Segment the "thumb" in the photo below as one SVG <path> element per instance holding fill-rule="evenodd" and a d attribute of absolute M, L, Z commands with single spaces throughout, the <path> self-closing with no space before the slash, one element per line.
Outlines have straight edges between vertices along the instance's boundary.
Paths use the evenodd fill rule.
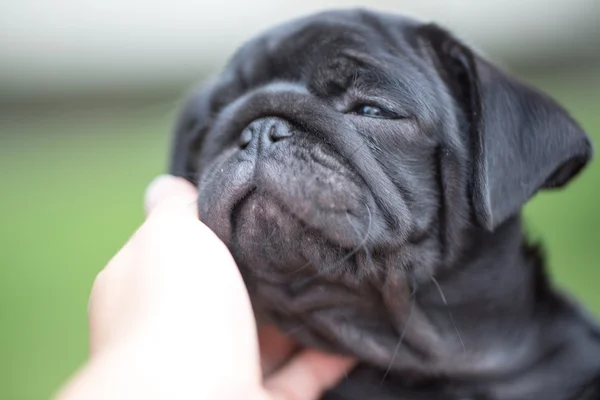
<path fill-rule="evenodd" d="M 189 182 L 182 178 L 169 175 L 161 175 L 154 179 L 147 188 L 145 195 L 145 210 L 147 216 L 158 211 L 166 211 L 187 214 L 196 219 L 198 218 L 197 204 L 198 196 L 198 190 Z"/>

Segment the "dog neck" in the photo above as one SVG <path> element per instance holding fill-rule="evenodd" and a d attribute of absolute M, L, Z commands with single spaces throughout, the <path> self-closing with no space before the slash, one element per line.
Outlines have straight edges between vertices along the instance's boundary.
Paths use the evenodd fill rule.
<path fill-rule="evenodd" d="M 570 399 L 569 386 L 586 387 L 585 383 L 600 374 L 600 331 L 589 320 L 578 307 L 553 288 L 548 280 L 540 252 L 536 247 L 528 245 L 522 231 L 520 217 L 514 217 L 492 233 L 479 232 L 475 235 L 474 252 L 466 255 L 458 264 L 439 270 L 429 282 L 418 284 L 413 299 L 417 316 L 412 334 L 406 336 L 417 341 L 413 345 L 427 354 L 435 374 L 468 384 L 471 389 L 476 382 L 479 391 L 494 399 Z"/>

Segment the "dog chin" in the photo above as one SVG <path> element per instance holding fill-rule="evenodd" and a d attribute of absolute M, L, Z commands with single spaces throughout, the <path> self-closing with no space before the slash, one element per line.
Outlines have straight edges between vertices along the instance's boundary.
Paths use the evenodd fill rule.
<path fill-rule="evenodd" d="M 291 148 L 285 157 L 263 157 L 261 161 L 243 164 L 234 159 L 223 168 L 223 174 L 208 175 L 201 185 L 199 203 L 203 221 L 221 237 L 231 249 L 238 262 L 263 271 L 295 270 L 309 264 L 321 271 L 328 270 L 335 272 L 343 270 L 348 261 L 353 262 L 358 250 L 375 247 L 387 233 L 387 226 L 376 200 L 364 183 L 351 169 L 316 161 L 307 163 L 297 159 L 303 149 Z"/>
<path fill-rule="evenodd" d="M 285 276 L 289 276 L 291 282 L 298 277 L 293 272 L 301 270 L 305 272 L 341 274 L 353 259 L 347 255 L 360 246 L 360 238 L 355 231 L 368 229 L 368 221 L 352 221 L 353 216 L 335 212 L 320 216 L 321 221 L 313 217 L 308 221 L 291 211 L 289 207 L 271 195 L 255 188 L 235 204 L 231 213 L 231 237 L 229 245 L 238 263 L 244 266 L 252 266 L 254 275 L 267 279 L 277 276 L 277 281 L 283 283 L 281 279 Z M 351 224 L 355 225 L 354 230 Z"/>

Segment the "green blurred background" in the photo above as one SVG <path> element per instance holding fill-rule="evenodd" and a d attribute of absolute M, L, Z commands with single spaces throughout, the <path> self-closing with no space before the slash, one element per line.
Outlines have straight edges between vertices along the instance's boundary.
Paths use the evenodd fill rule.
<path fill-rule="evenodd" d="M 220 66 L 228 53 L 246 36 L 278 20 L 313 10 L 299 4 L 276 8 L 280 14 L 273 14 L 274 1 L 262 0 L 251 11 L 263 17 L 239 23 L 221 15 L 231 2 L 200 14 L 206 21 L 215 19 L 220 28 L 210 25 L 202 29 L 222 32 L 221 42 L 200 33 L 188 42 L 197 47 L 197 53 L 179 43 L 179 52 L 172 51 L 173 43 L 169 37 L 160 43 L 151 38 L 167 23 L 123 26 L 121 32 L 108 22 L 108 11 L 99 27 L 115 35 L 106 39 L 102 69 L 76 50 L 86 48 L 92 58 L 100 50 L 93 36 L 79 25 L 71 25 L 64 37 L 38 27 L 38 39 L 21 35 L 33 17 L 22 3 L 8 2 L 0 8 L 0 26 L 12 27 L 12 41 L 0 41 L 0 54 L 8 67 L 0 76 L 0 114 L 0 168 L 3 186 L 0 197 L 0 399 L 12 400 L 48 398 L 85 358 L 87 351 L 86 301 L 95 275 L 126 240 L 142 220 L 142 196 L 148 181 L 165 170 L 170 131 L 179 98 L 194 80 L 202 80 Z M 549 92 L 568 109 L 596 141 L 600 143 L 600 78 L 597 48 L 587 43 L 597 43 L 598 35 L 590 39 L 588 19 L 570 21 L 581 36 L 568 32 L 571 42 L 560 42 L 561 31 L 551 29 L 552 15 L 540 24 L 539 8 L 525 20 L 533 38 L 538 31 L 555 32 L 550 43 L 529 41 L 515 43 L 495 10 L 463 1 L 461 18 L 443 18 L 440 2 L 428 1 L 439 8 L 412 10 L 423 17 L 437 19 L 464 33 L 497 60 L 501 60 L 517 74 Z M 551 272 L 559 285 L 575 293 L 595 315 L 600 316 L 600 297 L 597 293 L 600 279 L 600 213 L 597 198 L 600 194 L 600 164 L 594 161 L 566 191 L 540 194 L 526 207 L 527 229 L 548 248 Z M 583 8 L 575 15 L 583 16 L 595 9 L 584 1 L 568 6 Z M 402 4 L 382 1 L 375 6 L 402 11 Z M 489 16 L 484 30 L 469 22 Z M 135 51 L 145 45 L 150 50 L 143 59 Z M 138 47 L 123 50 L 123 37 Z M 334 1 L 333 6 L 345 5 L 345 1 Z M 48 37 L 54 38 L 49 52 Z M 114 21 L 125 18 L 119 12 Z M 533 16 L 539 25 L 530 25 Z M 41 19 L 51 16 L 34 14 Z"/>

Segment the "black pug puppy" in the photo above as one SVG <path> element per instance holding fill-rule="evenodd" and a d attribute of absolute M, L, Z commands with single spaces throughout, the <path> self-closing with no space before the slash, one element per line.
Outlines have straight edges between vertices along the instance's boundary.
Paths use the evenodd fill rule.
<path fill-rule="evenodd" d="M 550 287 L 538 249 L 527 244 L 521 225 L 520 208 L 538 190 L 564 186 L 585 166 L 592 154 L 589 138 L 561 107 L 551 99 L 503 73 L 438 26 L 398 16 L 359 10 L 320 13 L 277 27 L 243 45 L 220 76 L 189 99 L 177 124 L 171 172 L 189 179 L 200 187 L 199 216 L 228 245 L 244 276 L 257 312 L 305 345 L 355 356 L 365 362 L 325 398 L 346 400 L 425 399 L 571 400 L 600 399 L 600 331 L 577 306 Z"/>

